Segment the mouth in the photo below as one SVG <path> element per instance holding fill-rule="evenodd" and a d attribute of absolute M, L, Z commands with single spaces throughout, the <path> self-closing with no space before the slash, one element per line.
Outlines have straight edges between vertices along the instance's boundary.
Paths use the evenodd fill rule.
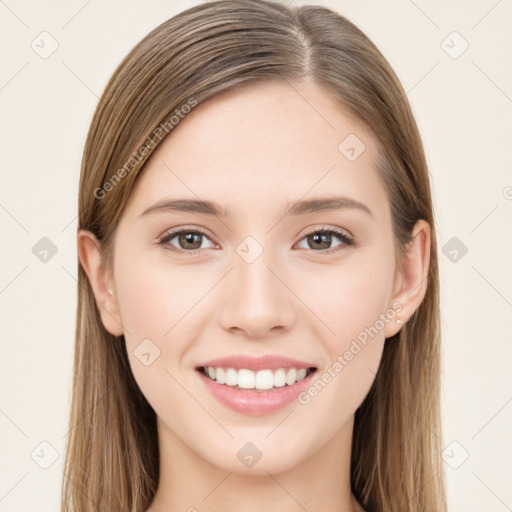
<path fill-rule="evenodd" d="M 201 366 L 195 369 L 210 380 L 222 385 L 228 386 L 234 390 L 250 392 L 261 392 L 294 386 L 297 383 L 309 377 L 312 373 L 316 372 L 317 367 L 301 368 L 295 368 L 261 369 L 257 371 L 245 368 L 236 369 L 231 367 L 227 368 L 223 367 Z"/>
<path fill-rule="evenodd" d="M 269 414 L 284 408 L 295 400 L 311 384 L 317 369 L 316 367 L 300 368 L 268 368 L 257 370 L 242 368 L 236 369 L 232 367 L 200 366 L 195 369 L 201 385 L 222 405 L 238 413 L 254 416 L 259 416 Z"/>

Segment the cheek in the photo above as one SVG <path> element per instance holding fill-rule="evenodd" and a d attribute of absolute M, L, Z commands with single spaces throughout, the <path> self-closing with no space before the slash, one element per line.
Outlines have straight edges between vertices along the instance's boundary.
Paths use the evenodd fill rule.
<path fill-rule="evenodd" d="M 120 258 L 115 271 L 118 284 L 118 303 L 125 334 L 126 347 L 133 374 L 140 388 L 152 406 L 158 411 L 165 406 L 164 394 L 169 393 L 173 395 L 173 403 L 178 404 L 182 397 L 184 407 L 190 405 L 190 397 L 184 395 L 178 383 L 183 381 L 178 369 L 191 346 L 192 333 L 197 330 L 197 316 L 201 306 L 200 301 L 212 286 L 211 279 L 192 279 L 191 274 L 178 267 L 172 268 L 168 265 L 147 261 L 143 264 L 134 262 L 144 261 L 132 252 L 132 258 Z"/>
<path fill-rule="evenodd" d="M 120 277 L 119 281 L 123 287 L 118 290 L 122 300 L 119 305 L 125 332 L 125 343 L 132 372 L 139 388 L 157 414 L 164 417 L 169 425 L 173 425 L 173 429 L 178 430 L 181 424 L 180 420 L 170 413 L 177 410 L 187 412 L 187 417 L 194 418 L 192 422 L 200 422 L 202 412 L 185 390 L 188 384 L 179 370 L 181 362 L 188 350 L 190 337 L 185 334 L 193 329 L 191 323 L 195 316 L 187 313 L 198 299 L 192 300 L 196 294 L 179 279 L 176 272 L 165 272 L 162 267 L 141 265 L 135 272 Z"/>
<path fill-rule="evenodd" d="M 192 279 L 187 272 L 161 262 L 155 262 L 142 257 L 133 257 L 133 261 L 140 261 L 137 265 L 127 258 L 119 262 L 119 266 L 116 270 L 119 284 L 119 307 L 123 325 L 128 333 L 128 337 L 135 341 L 140 338 L 153 338 L 164 343 L 171 338 L 175 331 L 181 329 L 193 315 L 189 314 L 195 304 L 208 290 L 207 285 L 202 286 L 199 280 Z"/>
<path fill-rule="evenodd" d="M 395 312 L 390 306 L 389 302 L 394 272 L 393 253 L 387 257 L 382 253 L 380 258 L 374 256 L 356 259 L 335 269 L 329 268 L 328 273 L 323 276 L 317 273 L 302 281 L 305 285 L 309 284 L 311 309 L 321 321 L 314 322 L 315 338 L 322 344 L 326 358 L 322 361 L 323 366 L 311 388 L 306 391 L 301 402 L 305 405 L 313 402 L 328 415 L 336 411 L 339 418 L 345 418 L 357 409 L 368 392 L 375 378 L 380 362 L 385 341 L 385 327 L 387 323 L 394 322 Z M 302 296 L 307 292 L 303 287 Z"/>
<path fill-rule="evenodd" d="M 379 367 L 385 343 L 383 322 L 380 318 L 381 313 L 386 310 L 382 308 L 384 294 L 381 294 L 380 300 L 373 295 L 364 293 L 364 288 L 347 287 L 352 293 L 346 295 L 342 294 L 336 306 L 331 306 L 327 321 L 334 334 L 323 329 L 323 335 L 316 336 L 323 346 L 325 357 L 310 386 L 298 397 L 298 401 L 304 408 L 305 417 L 314 416 L 325 419 L 321 425 L 321 435 L 327 439 L 335 435 L 339 428 L 348 421 L 364 400 L 371 388 Z"/>
<path fill-rule="evenodd" d="M 311 273 L 305 272 L 301 273 L 299 296 L 307 298 L 307 304 L 318 319 L 317 323 L 322 325 L 317 331 L 317 336 L 328 344 L 328 352 L 332 354 L 341 350 L 364 330 L 373 326 L 379 318 L 390 306 L 389 301 L 392 289 L 394 270 L 394 262 L 392 254 L 388 257 L 381 254 L 380 258 L 375 256 L 361 257 L 357 255 L 342 262 L 337 266 L 330 266 L 320 270 L 316 268 Z M 377 328 L 383 331 L 383 325 L 377 323 Z"/>

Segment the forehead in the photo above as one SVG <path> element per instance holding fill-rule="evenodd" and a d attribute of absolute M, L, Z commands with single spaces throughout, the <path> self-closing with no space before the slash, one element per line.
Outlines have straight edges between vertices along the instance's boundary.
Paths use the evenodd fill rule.
<path fill-rule="evenodd" d="M 150 202 L 166 197 L 206 199 L 220 204 L 233 213 L 242 213 L 244 207 L 293 201 L 305 197 L 341 193 L 385 209 L 386 197 L 375 171 L 377 152 L 375 141 L 364 124 L 346 112 L 330 91 L 311 82 L 293 84 L 281 83 L 248 84 L 220 93 L 195 107 L 179 123 L 158 147 L 139 176 L 130 198 L 129 207 L 140 211 L 150 206 Z"/>

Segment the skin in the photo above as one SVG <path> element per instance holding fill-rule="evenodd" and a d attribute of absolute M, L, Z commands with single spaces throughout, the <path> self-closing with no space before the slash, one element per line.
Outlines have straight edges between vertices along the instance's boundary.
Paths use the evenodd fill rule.
<path fill-rule="evenodd" d="M 194 366 L 206 360 L 232 354 L 281 354 L 312 362 L 318 369 L 316 378 L 348 350 L 353 340 L 398 301 L 403 309 L 395 316 L 406 322 L 420 304 L 426 292 L 431 229 L 425 221 L 418 221 L 402 269 L 396 268 L 389 202 L 375 171 L 376 144 L 366 127 L 344 112 L 317 84 L 307 81 L 300 84 L 272 83 L 245 86 L 216 96 L 194 108 L 157 149 L 138 178 L 116 232 L 113 275 L 103 272 L 97 241 L 89 231 L 78 231 L 79 258 L 89 277 L 106 330 L 117 336 L 124 334 L 135 379 L 157 414 L 161 470 L 159 487 L 149 512 L 178 510 L 219 511 L 361 511 L 350 490 L 350 457 L 354 415 L 374 381 L 386 340 L 402 327 L 392 319 L 306 406 L 295 401 L 273 414 L 250 416 L 229 410 L 204 390 Z M 356 209 L 321 211 L 299 216 L 281 216 L 288 201 L 345 194 L 369 206 L 372 216 Z M 163 212 L 140 216 L 145 209 L 167 197 L 210 200 L 230 209 L 233 216 L 223 219 L 190 212 Z M 166 242 L 180 252 L 173 252 L 158 244 L 158 237 L 175 227 L 206 230 L 208 235 L 189 245 L 178 237 Z M 317 246 L 306 234 L 326 228 L 339 228 L 357 239 L 356 247 L 345 246 L 334 234 L 328 244 Z M 348 134 L 356 134 L 367 147 L 355 161 L 349 161 L 337 148 Z M 248 235 L 255 238 L 264 251 L 253 263 L 247 263 L 235 250 Z M 133 351 L 147 337 L 162 351 L 150 366 L 143 365 Z M 263 457 L 250 469 L 240 462 L 236 453 L 249 441 L 261 451 Z M 196 247 L 204 249 L 197 255 L 184 254 Z"/>

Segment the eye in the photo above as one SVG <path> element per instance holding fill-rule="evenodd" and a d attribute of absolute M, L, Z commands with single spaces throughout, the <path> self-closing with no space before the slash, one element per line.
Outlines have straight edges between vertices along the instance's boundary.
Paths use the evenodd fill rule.
<path fill-rule="evenodd" d="M 205 232 L 197 228 L 192 229 L 183 229 L 166 232 L 159 240 L 159 244 L 170 250 L 185 253 L 196 254 L 202 251 L 201 244 L 203 238 L 210 239 Z M 177 239 L 178 246 L 177 248 L 170 243 L 173 239 Z"/>
<path fill-rule="evenodd" d="M 205 248 L 201 247 L 204 238 L 211 242 L 210 237 L 202 230 L 198 228 L 191 229 L 178 229 L 169 231 L 163 234 L 159 239 L 159 244 L 172 251 L 193 255 L 200 252 Z M 331 228 L 324 228 L 309 232 L 301 241 L 305 240 L 309 247 L 305 248 L 320 249 L 313 252 L 329 253 L 336 252 L 345 248 L 356 245 L 355 240 L 349 235 L 346 232 Z M 333 250 L 329 250 L 333 240 L 333 234 L 340 242 Z M 171 243 L 175 238 L 177 241 L 178 247 Z M 212 242 L 211 248 L 216 245 Z"/>
<path fill-rule="evenodd" d="M 329 254 L 343 249 L 355 245 L 354 239 L 345 232 L 335 229 L 318 229 L 307 234 L 303 239 L 310 246 L 305 248 L 317 248 L 322 250 L 313 252 L 328 252 Z M 333 235 L 342 242 L 333 250 L 325 250 L 329 249 L 333 239 Z"/>

